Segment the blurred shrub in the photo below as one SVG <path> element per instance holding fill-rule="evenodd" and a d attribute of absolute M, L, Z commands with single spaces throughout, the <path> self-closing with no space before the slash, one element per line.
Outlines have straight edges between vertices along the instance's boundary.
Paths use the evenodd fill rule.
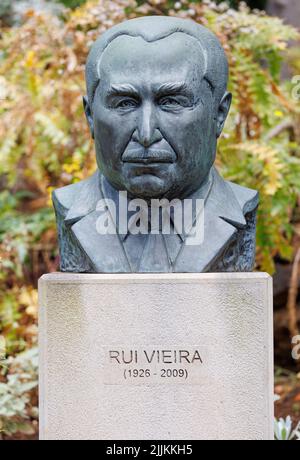
<path fill-rule="evenodd" d="M 20 287 L 16 286 L 7 290 L 6 295 L 2 294 L 0 306 L 0 419 L 0 440 L 2 434 L 10 436 L 16 433 L 23 435 L 32 435 L 37 432 L 38 402 L 37 392 L 38 376 L 37 331 L 37 290 L 27 286 Z"/>
<path fill-rule="evenodd" d="M 218 150 L 217 164 L 226 178 L 259 190 L 260 194 L 257 233 L 257 265 L 260 269 L 273 272 L 275 256 L 289 259 L 292 255 L 293 215 L 300 190 L 300 153 L 296 130 L 299 117 L 299 104 L 292 99 L 290 82 L 280 84 L 280 69 L 288 42 L 297 38 L 297 32 L 277 18 L 250 12 L 244 5 L 237 11 L 229 8 L 224 2 L 218 6 L 210 2 L 158 0 L 147 1 L 121 0 L 92 0 L 72 11 L 66 11 L 63 18 L 28 13 L 21 28 L 2 28 L 0 36 L 0 304 L 0 333 L 5 337 L 8 353 L 12 356 L 36 345 L 36 291 L 34 287 L 37 277 L 43 272 L 55 270 L 58 264 L 54 216 L 49 198 L 52 189 L 82 179 L 92 173 L 95 167 L 94 150 L 82 109 L 82 97 L 85 93 L 84 66 L 88 51 L 92 43 L 104 30 L 125 19 L 147 14 L 165 14 L 191 18 L 208 27 L 217 34 L 226 51 L 231 69 L 230 89 L 233 93 L 233 105 Z M 2 391 L 12 398 L 9 374 L 5 374 Z M 15 416 L 26 415 L 29 406 L 26 402 Z"/>
<path fill-rule="evenodd" d="M 18 432 L 27 435 L 33 435 L 37 428 L 37 421 L 38 415 L 36 390 L 38 383 L 37 377 L 38 363 L 38 355 L 37 348 L 33 348 L 20 354 L 15 358 L 10 358 L 2 363 L 2 374 L 6 376 L 6 383 L 0 383 L 0 439 L 2 433 L 10 436 Z"/>
<path fill-rule="evenodd" d="M 13 6 L 11 0 L 2 0 L 0 4 L 0 23 L 9 24 L 13 23 L 12 22 L 13 10 Z"/>
<path fill-rule="evenodd" d="M 87 1 L 85 0 L 56 0 L 58 1 L 66 6 L 66 7 L 71 8 L 75 8 L 81 5 Z"/>

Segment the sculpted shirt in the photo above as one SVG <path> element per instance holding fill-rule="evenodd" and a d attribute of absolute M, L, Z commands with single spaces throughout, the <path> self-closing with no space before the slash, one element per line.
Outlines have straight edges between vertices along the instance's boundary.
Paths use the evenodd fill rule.
<path fill-rule="evenodd" d="M 151 206 L 144 210 L 146 216 L 148 216 L 147 228 L 144 229 L 146 233 L 133 234 L 130 224 L 130 220 L 134 222 L 133 216 L 135 211 L 127 212 L 127 232 L 122 234 L 119 230 L 118 222 L 115 222 L 116 227 L 124 248 L 128 262 L 133 272 L 171 272 L 177 257 L 186 239 L 187 235 L 195 224 L 196 218 L 200 219 L 205 217 L 198 212 L 201 206 L 199 202 L 197 209 L 197 200 L 201 200 L 201 203 L 206 201 L 213 183 L 213 174 L 210 173 L 204 185 L 194 193 L 188 197 L 186 201 L 191 200 L 190 205 L 187 209 L 192 215 L 188 222 L 184 222 L 184 218 L 181 219 L 181 225 L 178 229 L 174 223 L 174 213 L 178 212 L 178 216 L 184 216 L 183 208 L 184 200 L 174 200 L 174 206 L 166 207 L 164 215 L 161 206 L 158 210 L 159 218 L 159 223 L 156 235 L 153 231 L 151 220 Z M 100 184 L 103 196 L 115 202 L 116 216 L 119 216 L 119 196 L 118 191 L 114 189 L 106 179 L 102 175 Z M 169 227 L 165 227 L 166 231 L 164 233 L 162 223 L 164 218 L 169 220 Z"/>

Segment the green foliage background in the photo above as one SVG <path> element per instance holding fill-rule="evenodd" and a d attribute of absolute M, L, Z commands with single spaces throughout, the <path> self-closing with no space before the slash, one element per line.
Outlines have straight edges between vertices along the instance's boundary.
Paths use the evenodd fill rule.
<path fill-rule="evenodd" d="M 71 8 L 75 8 L 85 3 L 87 1 L 85 0 L 60 0 L 58 1 L 66 6 L 66 7 Z"/>
<path fill-rule="evenodd" d="M 58 263 L 55 223 L 50 198 L 52 189 L 87 177 L 95 168 L 94 149 L 83 114 L 82 96 L 85 92 L 84 65 L 90 45 L 103 31 L 124 19 L 147 14 L 165 14 L 191 18 L 208 27 L 217 34 L 227 54 L 231 71 L 230 88 L 233 94 L 233 106 L 218 148 L 217 165 L 227 179 L 259 190 L 260 196 L 257 231 L 257 268 L 273 273 L 275 256 L 289 260 L 292 256 L 293 222 L 300 190 L 299 102 L 292 99 L 292 83 L 280 81 L 281 63 L 286 57 L 287 42 L 299 38 L 296 30 L 284 24 L 280 19 L 249 11 L 244 5 L 237 11 L 229 8 L 224 2 L 219 6 L 210 2 L 158 0 L 153 1 L 115 0 L 92 0 L 71 11 L 66 11 L 63 18 L 44 16 L 29 12 L 24 19 L 23 26 L 16 28 L 2 28 L 0 38 L 0 301 L 0 360 L 1 356 L 1 336 L 3 346 L 12 359 L 28 348 L 35 350 L 37 311 L 36 280 L 41 273 L 57 269 Z M 36 385 L 23 387 L 21 377 L 16 383 L 22 390 L 23 407 L 14 405 L 14 394 L 11 390 L 11 374 L 22 368 L 9 363 L 2 367 L 0 393 L 15 409 L 0 414 L 0 427 L 7 433 L 18 430 L 28 431 L 35 419 Z M 299 55 L 290 51 L 289 58 L 298 69 Z"/>

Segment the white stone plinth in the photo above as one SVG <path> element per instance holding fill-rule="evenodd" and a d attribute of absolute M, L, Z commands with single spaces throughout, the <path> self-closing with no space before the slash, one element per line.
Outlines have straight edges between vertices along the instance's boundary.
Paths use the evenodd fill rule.
<path fill-rule="evenodd" d="M 156 274 L 77 274 L 55 273 L 42 276 L 39 282 L 40 310 L 40 425 L 41 439 L 102 439 L 106 440 L 129 439 L 133 440 L 142 439 L 156 440 L 167 439 L 273 439 L 273 365 L 272 278 L 263 273 Z"/>

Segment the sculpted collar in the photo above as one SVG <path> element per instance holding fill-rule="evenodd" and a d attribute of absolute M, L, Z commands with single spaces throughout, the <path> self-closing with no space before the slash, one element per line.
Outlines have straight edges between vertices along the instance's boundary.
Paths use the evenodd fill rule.
<path fill-rule="evenodd" d="M 193 212 L 193 216 L 189 226 L 181 232 L 177 231 L 178 237 L 184 242 L 186 238 L 189 233 L 190 233 L 198 215 L 195 204 L 197 199 L 204 200 L 204 204 L 205 204 L 210 193 L 213 184 L 214 178 L 213 171 L 211 170 L 205 183 L 205 184 L 192 194 L 185 198 L 194 201 L 192 208 Z M 112 186 L 106 178 L 102 175 L 100 178 L 100 186 L 102 194 L 105 199 L 111 199 L 115 203 L 116 209 L 116 215 L 119 216 L 119 194 L 117 190 Z M 182 200 L 177 200 L 177 203 L 170 210 L 170 219 L 172 224 L 176 229 L 174 221 L 174 215 L 176 212 L 176 208 L 182 206 Z M 130 225 L 127 225 L 127 233 L 121 233 L 118 231 L 120 237 L 122 241 L 126 240 L 126 239 L 131 232 Z M 115 224 L 117 229 L 119 230 L 118 220 Z M 128 212 L 128 220 L 133 213 Z M 149 227 L 151 227 L 151 222 L 149 221 Z M 128 202 L 131 200 L 128 197 Z M 127 210 L 128 208 L 128 203 L 127 204 Z M 149 215 L 149 219 L 150 219 L 150 212 Z"/>

